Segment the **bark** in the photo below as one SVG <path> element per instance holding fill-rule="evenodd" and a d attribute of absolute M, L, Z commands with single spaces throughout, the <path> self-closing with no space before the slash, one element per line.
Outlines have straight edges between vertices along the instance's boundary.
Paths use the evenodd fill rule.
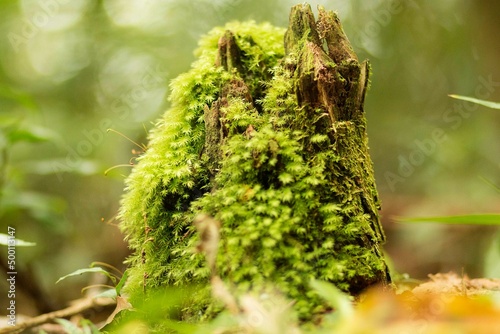
<path fill-rule="evenodd" d="M 360 198 L 364 212 L 370 216 L 371 230 L 360 241 L 366 249 L 374 251 L 384 262 L 381 246 L 385 241 L 385 236 L 381 225 L 379 212 L 380 206 L 374 179 L 374 172 L 368 150 L 368 140 L 364 110 L 364 101 L 369 81 L 369 64 L 367 59 L 360 64 L 336 14 L 319 6 L 318 22 L 315 21 L 309 5 L 297 5 L 292 8 L 289 20 L 289 25 L 285 38 L 285 49 L 288 56 L 292 55 L 298 59 L 294 69 L 292 65 L 293 76 L 296 80 L 295 89 L 299 105 L 307 112 L 319 108 L 328 111 L 329 123 L 326 127 L 329 136 L 338 145 L 337 149 L 345 152 L 358 151 L 364 152 L 359 156 L 342 156 L 345 161 L 341 164 L 346 168 L 342 171 L 343 175 L 336 176 L 337 181 L 348 183 L 353 179 L 357 186 L 353 188 L 347 184 L 341 188 L 354 190 Z M 359 291 L 377 282 L 387 284 L 391 281 L 388 269 L 376 272 L 375 277 L 355 282 L 356 287 L 353 292 Z M 347 123 L 356 127 L 354 132 L 342 133 Z M 350 135 L 350 140 L 342 141 L 344 135 Z M 373 231 L 373 237 L 369 237 Z"/>

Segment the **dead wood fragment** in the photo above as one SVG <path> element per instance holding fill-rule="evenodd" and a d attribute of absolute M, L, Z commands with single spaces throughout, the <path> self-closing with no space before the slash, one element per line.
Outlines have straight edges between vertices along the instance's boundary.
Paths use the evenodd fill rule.
<path fill-rule="evenodd" d="M 90 310 L 97 309 L 108 306 L 112 306 L 116 304 L 116 301 L 110 298 L 85 298 L 79 300 L 75 303 L 67 308 L 44 314 L 37 316 L 16 324 L 15 326 L 11 326 L 0 328 L 0 334 L 9 334 L 20 333 L 27 329 L 51 322 L 59 318 L 66 318 Z"/>

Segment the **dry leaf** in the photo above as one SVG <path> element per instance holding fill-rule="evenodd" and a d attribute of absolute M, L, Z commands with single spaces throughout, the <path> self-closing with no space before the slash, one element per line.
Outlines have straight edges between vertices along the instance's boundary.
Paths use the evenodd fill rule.
<path fill-rule="evenodd" d="M 116 296 L 116 307 L 114 311 L 110 315 L 105 322 L 101 327 L 102 328 L 107 325 L 111 323 L 118 313 L 119 313 L 124 310 L 132 309 L 132 306 L 125 297 L 120 296 Z"/>
<path fill-rule="evenodd" d="M 432 281 L 421 284 L 413 289 L 413 294 L 418 295 L 433 293 L 436 294 L 469 295 L 487 294 L 493 291 L 500 291 L 500 280 L 482 278 L 478 279 L 470 279 L 465 275 L 461 277 L 455 273 L 451 272 L 442 274 L 440 273 L 433 275 L 428 275 Z"/>

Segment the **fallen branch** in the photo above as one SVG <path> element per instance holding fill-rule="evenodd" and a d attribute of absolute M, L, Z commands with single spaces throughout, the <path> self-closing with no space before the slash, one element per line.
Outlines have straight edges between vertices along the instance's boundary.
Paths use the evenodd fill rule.
<path fill-rule="evenodd" d="M 115 305 L 116 301 L 110 298 L 87 298 L 78 300 L 78 302 L 66 308 L 34 317 L 19 323 L 14 326 L 11 326 L 0 328 L 0 334 L 8 334 L 19 333 L 24 330 L 50 322 L 58 318 L 66 318 L 83 312 L 91 309 Z"/>

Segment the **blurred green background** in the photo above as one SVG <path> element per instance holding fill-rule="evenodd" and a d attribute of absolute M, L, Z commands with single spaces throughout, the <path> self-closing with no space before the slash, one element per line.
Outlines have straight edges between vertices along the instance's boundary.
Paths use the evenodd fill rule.
<path fill-rule="evenodd" d="M 232 20 L 268 21 L 286 27 L 292 1 L 205 0 L 201 1 L 161 0 L 0 0 L 0 233 L 7 233 L 7 226 L 15 226 L 17 238 L 38 243 L 35 247 L 17 249 L 18 295 L 19 312 L 32 315 L 63 307 L 68 301 L 80 297 L 80 289 L 89 283 L 88 275 L 54 284 L 59 277 L 97 261 L 107 262 L 121 268 L 128 251 L 114 219 L 123 189 L 123 182 L 140 148 L 119 134 L 105 131 L 111 128 L 140 144 L 146 144 L 146 133 L 167 107 L 168 81 L 189 69 L 198 38 L 213 27 Z M 369 58 L 373 66 L 372 84 L 366 100 L 370 145 L 383 207 L 383 222 L 388 236 L 387 251 L 397 270 L 417 278 L 424 278 L 427 274 L 452 270 L 476 276 L 500 275 L 500 238 L 493 227 L 447 226 L 432 224 L 410 225 L 394 224 L 393 216 L 429 216 L 499 211 L 499 195 L 485 180 L 500 185 L 500 112 L 449 98 L 447 94 L 455 93 L 500 102 L 500 2 L 491 0 L 401 1 L 310 1 L 314 9 L 318 4 L 338 12 L 346 32 L 360 59 Z M 0 298 L 0 313 L 6 312 L 7 298 Z M 7 291 L 6 280 L 0 279 L 0 293 Z M 2 247 L 0 257 L 4 263 L 8 252 Z"/>

